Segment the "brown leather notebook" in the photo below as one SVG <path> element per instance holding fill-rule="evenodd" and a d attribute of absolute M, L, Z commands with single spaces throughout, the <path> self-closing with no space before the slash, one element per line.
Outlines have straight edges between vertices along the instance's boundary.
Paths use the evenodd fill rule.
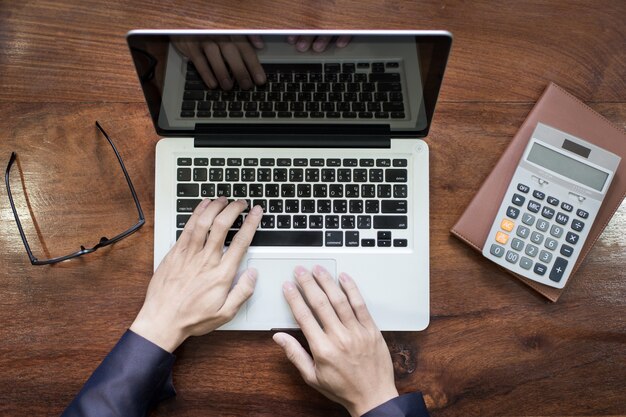
<path fill-rule="evenodd" d="M 622 160 L 614 177 L 579 257 L 572 271 L 573 276 L 626 196 L 626 133 L 562 88 L 552 82 L 546 89 L 514 137 L 496 165 L 451 231 L 456 236 L 477 250 L 481 252 L 503 197 L 525 148 L 538 122 L 543 123 L 588 141 L 620 156 Z M 552 301 L 556 302 L 567 286 L 562 289 L 550 287 L 511 273 L 513 275 Z M 576 278 L 572 276 L 568 282 Z"/>

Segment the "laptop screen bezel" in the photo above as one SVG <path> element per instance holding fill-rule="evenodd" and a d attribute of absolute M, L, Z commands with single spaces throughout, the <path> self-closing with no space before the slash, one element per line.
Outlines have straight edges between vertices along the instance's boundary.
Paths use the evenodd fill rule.
<path fill-rule="evenodd" d="M 150 99 L 143 85 L 142 90 L 157 134 L 162 137 L 193 137 L 246 132 L 254 132 L 256 128 L 264 132 L 279 136 L 288 130 L 289 135 L 308 134 L 312 130 L 323 131 L 327 134 L 335 134 L 339 135 L 359 132 L 359 135 L 367 135 L 369 131 L 377 135 L 383 132 L 395 138 L 421 138 L 426 137 L 429 131 L 450 52 L 452 41 L 452 35 L 449 31 L 436 30 L 430 31 L 412 30 L 131 30 L 126 36 L 128 47 L 132 50 L 134 42 L 138 38 L 187 35 L 196 36 L 241 35 L 322 35 L 330 36 L 349 35 L 411 36 L 419 37 L 421 41 L 433 44 L 433 56 L 431 62 L 432 67 L 427 71 L 427 76 L 423 84 L 423 95 L 426 117 L 426 125 L 424 129 L 418 130 L 392 130 L 388 123 L 360 125 L 354 124 L 289 124 L 289 129 L 285 129 L 285 124 L 269 124 L 265 123 L 253 124 L 222 123 L 218 124 L 202 124 L 194 130 L 187 130 L 163 129 L 158 124 L 158 117 L 150 107 Z M 139 73 L 136 67 L 136 72 L 139 79 Z"/>

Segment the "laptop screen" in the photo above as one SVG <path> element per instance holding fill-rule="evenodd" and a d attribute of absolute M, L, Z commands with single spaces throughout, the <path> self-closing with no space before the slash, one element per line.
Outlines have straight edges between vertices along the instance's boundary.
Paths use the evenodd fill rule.
<path fill-rule="evenodd" d="M 126 37 L 155 128 L 161 136 L 190 136 L 242 129 L 253 132 L 255 127 L 294 134 L 322 124 L 327 132 L 344 132 L 357 127 L 362 131 L 385 131 L 399 137 L 423 137 L 427 134 L 440 88 L 451 44 L 451 35 L 447 32 L 389 31 L 132 31 Z"/>

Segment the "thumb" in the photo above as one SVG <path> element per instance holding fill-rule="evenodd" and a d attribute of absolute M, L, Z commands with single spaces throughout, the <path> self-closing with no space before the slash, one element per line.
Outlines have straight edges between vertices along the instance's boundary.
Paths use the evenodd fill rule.
<path fill-rule="evenodd" d="M 290 362 L 297 368 L 304 380 L 308 385 L 317 386 L 317 379 L 315 371 L 314 362 L 311 357 L 294 337 L 285 333 L 280 332 L 273 335 L 273 339 L 284 351 Z"/>
<path fill-rule="evenodd" d="M 256 282 L 257 273 L 255 269 L 247 269 L 240 277 L 234 287 L 230 291 L 221 309 L 233 316 L 237 313 L 243 303 L 245 303 L 251 296 L 253 294 Z"/>

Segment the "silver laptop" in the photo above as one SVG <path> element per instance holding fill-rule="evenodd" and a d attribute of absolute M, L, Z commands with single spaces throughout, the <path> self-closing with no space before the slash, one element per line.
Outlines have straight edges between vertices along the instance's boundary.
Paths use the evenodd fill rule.
<path fill-rule="evenodd" d="M 265 215 L 239 271 L 251 266 L 259 270 L 255 293 L 238 315 L 221 329 L 254 330 L 297 327 L 282 294 L 282 282 L 293 279 L 294 266 L 321 264 L 335 276 L 344 270 L 355 279 L 380 330 L 412 331 L 425 329 L 429 322 L 429 150 L 423 139 L 429 130 L 451 44 L 451 33 L 441 31 L 173 31 L 136 30 L 126 36 L 154 125 L 161 138 L 156 147 L 154 264 L 155 269 L 177 239 L 196 205 L 204 198 L 246 199 L 265 208 Z M 245 218 L 245 212 L 235 223 L 227 238 L 226 246 Z"/>

